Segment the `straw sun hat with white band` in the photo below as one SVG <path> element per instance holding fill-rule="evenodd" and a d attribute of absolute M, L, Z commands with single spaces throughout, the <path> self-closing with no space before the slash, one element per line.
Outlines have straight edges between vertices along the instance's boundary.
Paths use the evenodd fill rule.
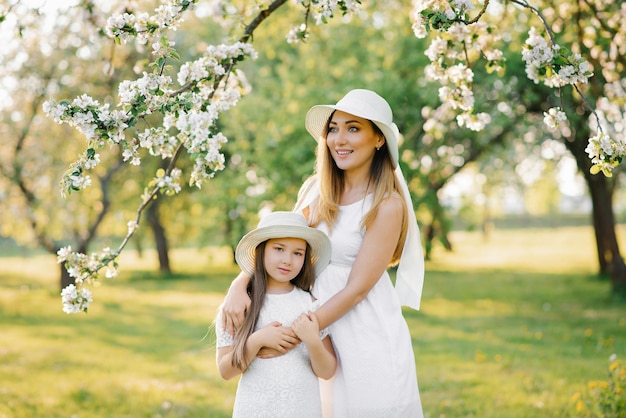
<path fill-rule="evenodd" d="M 356 89 L 350 91 L 340 100 L 334 105 L 318 105 L 314 106 L 307 112 L 306 119 L 306 128 L 316 141 L 323 140 L 324 131 L 327 125 L 328 120 L 333 111 L 337 110 L 362 118 L 370 120 L 381 130 L 385 137 L 394 168 L 397 167 L 399 155 L 398 149 L 399 131 L 393 120 L 393 116 L 391 108 L 386 100 L 376 93 L 372 91 L 364 89 Z"/>
<path fill-rule="evenodd" d="M 244 235 L 238 244 L 235 253 L 236 262 L 243 271 L 252 275 L 255 270 L 255 250 L 258 245 L 270 239 L 285 238 L 297 238 L 305 240 L 310 246 L 312 263 L 314 267 L 316 276 L 329 264 L 331 253 L 331 242 L 324 232 L 308 226 L 307 222 L 302 214 L 294 212 L 283 212 L 277 211 L 264 216 L 258 224 L 257 228 Z"/>

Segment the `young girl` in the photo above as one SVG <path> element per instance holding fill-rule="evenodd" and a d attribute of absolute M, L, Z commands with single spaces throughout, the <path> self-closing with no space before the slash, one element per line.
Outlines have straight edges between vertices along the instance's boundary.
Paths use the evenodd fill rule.
<path fill-rule="evenodd" d="M 321 333 L 316 317 L 311 313 L 315 309 L 314 299 L 309 292 L 316 276 L 326 267 L 330 259 L 330 241 L 324 233 L 308 226 L 305 218 L 300 214 L 292 212 L 274 212 L 262 218 L 257 228 L 244 236 L 236 248 L 235 257 L 239 266 L 252 277 L 248 287 L 251 303 L 244 322 L 233 337 L 222 327 L 221 310 L 216 321 L 217 345 L 217 363 L 220 374 L 226 380 L 241 374 L 234 405 L 233 417 L 321 417 L 321 404 L 318 378 L 329 379 L 334 375 L 337 363 L 331 341 L 326 331 Z M 261 347 L 269 347 L 286 354 L 270 359 L 256 358 Z M 298 339 L 304 343 L 287 352 Z"/>

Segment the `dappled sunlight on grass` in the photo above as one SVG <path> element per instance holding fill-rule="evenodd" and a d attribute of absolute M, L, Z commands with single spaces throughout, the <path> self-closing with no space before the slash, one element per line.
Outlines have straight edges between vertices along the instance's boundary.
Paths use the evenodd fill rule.
<path fill-rule="evenodd" d="M 227 284 L 237 272 L 231 263 L 218 263 L 215 268 L 197 270 L 165 276 L 145 269 L 145 259 L 123 265 L 119 277 L 103 280 L 93 288 L 95 300 L 87 314 L 69 315 L 62 312 L 58 284 L 58 268 L 52 257 L 38 256 L 25 263 L 23 259 L 2 259 L 4 268 L 0 278 L 0 321 L 3 331 L 0 335 L 0 375 L 9 377 L 0 381 L 0 416 L 15 417 L 65 417 L 72 416 L 109 417 L 114 416 L 229 417 L 237 381 L 225 382 L 217 375 L 215 363 L 214 336 L 208 331 Z"/>
<path fill-rule="evenodd" d="M 603 366 L 612 353 L 623 355 L 626 351 L 626 308 L 623 302 L 611 297 L 609 281 L 601 281 L 595 274 L 593 245 L 584 253 L 580 250 L 590 243 L 581 243 L 569 229 L 563 237 L 555 236 L 555 231 L 534 231 L 528 234 L 506 231 L 495 241 L 482 242 L 479 234 L 455 241 L 456 252 L 444 255 L 437 254 L 434 261 L 427 262 L 425 286 L 421 312 L 405 309 L 405 315 L 412 331 L 421 390 L 427 397 L 427 416 L 534 417 L 575 417 L 569 398 L 589 381 L 604 378 Z M 511 235 L 524 245 L 511 248 Z M 538 248 L 528 248 L 532 242 Z"/>
<path fill-rule="evenodd" d="M 521 230 L 494 230 L 486 237 L 480 233 L 459 231 L 452 232 L 450 238 L 454 247 L 454 252 L 447 252 L 437 245 L 428 266 L 436 269 L 443 267 L 455 271 L 460 271 L 470 269 L 475 271 L 504 269 L 525 272 L 540 272 L 544 273 L 561 272 L 594 273 L 597 269 L 597 262 L 593 229 L 586 227 L 533 229 L 528 234 Z"/>
<path fill-rule="evenodd" d="M 440 318 L 460 318 L 508 315 L 513 311 L 513 307 L 509 304 L 505 302 L 498 302 L 487 299 L 479 299 L 466 302 L 460 302 L 437 297 L 430 300 L 427 306 L 421 309 L 421 313 L 428 316 L 432 316 Z"/>
<path fill-rule="evenodd" d="M 0 417 L 125 417 L 229 417 L 238 380 L 224 381 L 217 374 L 212 323 L 225 292 L 238 271 L 227 249 L 185 249 L 172 252 L 173 274 L 158 274 L 155 254 L 146 250 L 140 259 L 132 250 L 123 255 L 119 277 L 101 280 L 93 289 L 95 298 L 87 314 L 69 315 L 62 312 L 58 284 L 59 269 L 53 257 L 1 258 L 0 289 Z M 593 245 L 576 235 L 576 228 L 553 230 L 521 231 L 495 231 L 491 241 L 484 242 L 479 234 L 455 234 L 455 253 L 436 252 L 434 260 L 428 262 L 421 312 L 405 308 L 404 313 L 412 335 L 419 381 L 426 417 L 534 418 L 573 417 L 570 398 L 590 381 L 605 379 L 607 359 L 613 352 L 626 359 L 626 306 L 610 296 L 610 284 L 596 277 Z"/>

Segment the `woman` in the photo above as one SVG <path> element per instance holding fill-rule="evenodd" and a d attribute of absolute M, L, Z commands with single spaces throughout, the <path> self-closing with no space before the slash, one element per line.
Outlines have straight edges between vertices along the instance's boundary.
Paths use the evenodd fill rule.
<path fill-rule="evenodd" d="M 387 102 L 375 92 L 359 89 L 348 92 L 336 105 L 319 105 L 311 108 L 306 117 L 306 128 L 318 142 L 316 172 L 302 187 L 295 210 L 303 213 L 311 225 L 325 232 L 332 242 L 331 264 L 318 276 L 312 292 L 322 305 L 314 313 L 321 328 L 329 328 L 339 365 L 332 383 L 332 400 L 334 417 L 423 417 L 416 376 L 414 357 L 409 331 L 401 311 L 401 305 L 419 308 L 423 279 L 423 261 L 417 228 L 409 193 L 398 165 L 398 130 L 392 119 L 392 112 Z M 238 327 L 247 302 L 244 289 L 250 278 L 242 273 L 232 284 L 224 309 L 226 327 Z M 386 269 L 399 262 L 395 292 Z M 322 394 L 324 402 L 328 405 L 327 387 Z M 288 351 L 292 347 L 286 343 L 280 351 Z"/>

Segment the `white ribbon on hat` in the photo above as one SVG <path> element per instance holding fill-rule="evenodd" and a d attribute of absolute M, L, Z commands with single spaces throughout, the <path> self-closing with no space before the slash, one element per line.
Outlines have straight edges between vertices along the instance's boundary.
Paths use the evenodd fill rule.
<path fill-rule="evenodd" d="M 396 273 L 396 281 L 395 288 L 402 305 L 410 307 L 419 311 L 424 279 L 424 259 L 419 230 L 409 190 L 399 164 L 398 164 L 395 170 L 395 174 L 401 185 L 404 199 L 407 206 L 408 216 L 408 229 L 402 254 Z"/>
<path fill-rule="evenodd" d="M 419 310 L 424 280 L 424 260 L 419 230 L 409 190 L 399 164 L 395 170 L 395 174 L 401 185 L 403 197 L 407 206 L 408 218 L 408 229 L 402 254 L 396 273 L 396 281 L 395 288 L 401 305 Z M 294 211 L 300 212 L 311 205 L 320 194 L 317 178 L 311 177 L 303 185 L 298 194 L 298 199 Z"/>

